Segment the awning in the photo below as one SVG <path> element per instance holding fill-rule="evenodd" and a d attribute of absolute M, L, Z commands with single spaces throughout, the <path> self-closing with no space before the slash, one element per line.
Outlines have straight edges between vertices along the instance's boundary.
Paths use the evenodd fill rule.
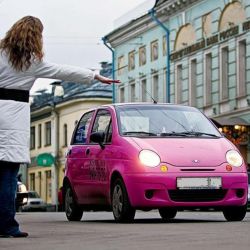
<path fill-rule="evenodd" d="M 246 126 L 250 126 L 250 123 L 249 123 L 242 118 L 236 117 L 233 117 L 229 118 L 212 118 L 211 120 L 218 126 L 232 126 L 237 125 Z"/>

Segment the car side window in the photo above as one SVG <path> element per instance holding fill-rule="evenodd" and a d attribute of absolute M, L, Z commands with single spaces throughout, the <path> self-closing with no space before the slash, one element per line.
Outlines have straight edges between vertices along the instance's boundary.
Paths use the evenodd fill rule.
<path fill-rule="evenodd" d="M 107 143 L 111 142 L 112 136 L 111 115 L 109 111 L 107 110 L 99 110 L 96 116 L 94 124 L 92 129 L 92 133 L 95 132 L 104 132 L 105 134 L 105 138 L 104 142 Z"/>
<path fill-rule="evenodd" d="M 85 144 L 87 139 L 87 136 L 91 119 L 93 115 L 94 111 L 90 112 L 89 112 L 83 115 L 77 126 L 74 136 L 73 144 Z"/>

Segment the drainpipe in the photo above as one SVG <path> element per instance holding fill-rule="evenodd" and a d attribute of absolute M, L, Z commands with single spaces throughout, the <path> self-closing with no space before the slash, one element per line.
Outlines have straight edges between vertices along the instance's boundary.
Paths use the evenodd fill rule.
<path fill-rule="evenodd" d="M 168 28 L 155 16 L 155 11 L 153 6 L 152 10 L 151 8 L 148 13 L 150 14 L 152 19 L 162 28 L 163 28 L 166 33 L 167 48 L 166 63 L 166 69 L 167 67 L 166 74 L 166 90 L 167 102 L 170 103 L 170 32 Z"/>
<path fill-rule="evenodd" d="M 102 39 L 105 46 L 111 51 L 112 55 L 112 78 L 114 81 L 115 77 L 115 52 L 113 48 L 107 44 L 107 39 L 108 38 L 104 37 Z M 113 82 L 112 87 L 112 103 L 115 103 L 115 85 Z"/>

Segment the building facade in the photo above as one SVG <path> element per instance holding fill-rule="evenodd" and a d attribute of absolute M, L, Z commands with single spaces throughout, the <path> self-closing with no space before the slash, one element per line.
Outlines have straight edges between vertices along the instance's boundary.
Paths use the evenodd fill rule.
<path fill-rule="evenodd" d="M 54 86 L 51 94 L 41 90 L 40 95 L 36 95 L 31 106 L 31 126 L 30 147 L 31 163 L 28 167 L 27 174 L 27 185 L 29 190 L 35 190 L 48 204 L 57 205 L 58 191 L 62 185 L 64 174 L 65 153 L 69 144 L 76 124 L 83 114 L 87 110 L 100 105 L 111 103 L 112 97 L 112 89 L 110 85 L 106 85 L 96 82 L 91 85 L 88 85 L 66 82 L 61 83 L 64 89 L 64 97 L 54 97 L 55 88 Z M 102 63 L 102 69 L 100 73 L 105 76 L 111 76 L 111 64 Z"/>
<path fill-rule="evenodd" d="M 223 131 L 230 140 L 238 146 L 246 162 L 250 163 L 249 129 L 250 119 L 250 2 L 246 0 L 158 0 L 149 12 L 125 24 L 114 30 L 105 37 L 115 51 L 115 68 L 116 78 L 120 79 L 122 83 L 115 88 L 115 102 L 149 102 L 155 100 L 159 102 L 167 102 L 188 105 L 196 107 L 202 111 L 215 122 L 218 127 Z M 171 64 L 167 71 L 168 59 Z M 152 12 L 156 20 L 152 17 Z"/>

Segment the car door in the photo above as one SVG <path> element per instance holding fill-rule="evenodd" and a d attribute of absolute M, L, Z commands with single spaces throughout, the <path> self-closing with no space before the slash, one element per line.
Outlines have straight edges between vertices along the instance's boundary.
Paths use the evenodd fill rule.
<path fill-rule="evenodd" d="M 89 178 L 89 164 L 87 152 L 88 144 L 88 140 L 87 140 L 94 111 L 92 111 L 83 115 L 78 123 L 72 138 L 71 147 L 68 154 L 67 159 L 67 163 L 70 169 L 70 175 L 71 183 L 75 192 L 77 196 L 78 202 L 82 204 L 88 204 L 88 187 L 87 183 Z"/>
<path fill-rule="evenodd" d="M 109 170 L 108 162 L 110 158 L 110 149 L 112 138 L 112 123 L 111 114 L 108 109 L 98 109 L 92 128 L 91 133 L 98 132 L 105 132 L 104 143 L 105 148 L 103 149 L 97 144 L 91 141 L 89 143 L 89 151 L 88 151 L 90 163 L 90 177 L 89 188 L 91 191 L 90 199 L 92 204 L 108 204 L 108 196 L 109 184 L 108 179 L 110 168 Z"/>

